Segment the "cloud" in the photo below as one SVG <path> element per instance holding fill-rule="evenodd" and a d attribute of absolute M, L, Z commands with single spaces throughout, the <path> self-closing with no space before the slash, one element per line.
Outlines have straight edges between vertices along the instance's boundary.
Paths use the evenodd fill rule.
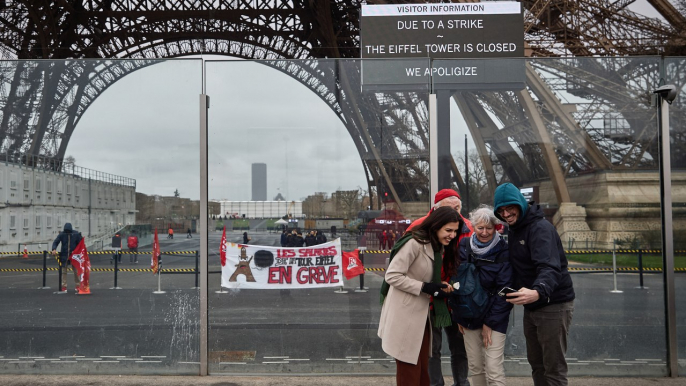
<path fill-rule="evenodd" d="M 320 98 L 300 83 L 281 72 L 252 61 L 208 62 L 205 76 L 210 99 L 208 141 L 209 197 L 240 201 L 251 199 L 251 163 L 267 163 L 268 200 L 280 193 L 290 200 L 297 200 L 319 191 L 331 193 L 339 188 L 350 189 L 367 186 L 363 167 L 353 142 L 341 121 Z M 147 194 L 172 195 L 177 188 L 183 197 L 198 199 L 200 194 L 199 107 L 202 74 L 200 60 L 169 60 L 139 70 L 123 78 L 105 90 L 84 113 L 70 141 L 66 154 L 75 156 L 77 165 L 113 174 L 137 179 L 137 191 Z"/>

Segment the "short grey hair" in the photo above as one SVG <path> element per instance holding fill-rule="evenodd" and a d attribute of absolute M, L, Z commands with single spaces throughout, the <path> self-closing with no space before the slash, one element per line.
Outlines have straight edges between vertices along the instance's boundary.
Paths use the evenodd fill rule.
<path fill-rule="evenodd" d="M 481 205 L 476 209 L 469 214 L 469 219 L 471 223 L 475 226 L 482 223 L 491 224 L 495 226 L 502 223 L 495 215 L 492 207 L 485 205 Z"/>
<path fill-rule="evenodd" d="M 461 206 L 461 199 L 455 196 L 449 196 L 434 204 L 434 208 L 438 208 L 447 204 L 451 204 L 454 202 L 458 202 Z"/>

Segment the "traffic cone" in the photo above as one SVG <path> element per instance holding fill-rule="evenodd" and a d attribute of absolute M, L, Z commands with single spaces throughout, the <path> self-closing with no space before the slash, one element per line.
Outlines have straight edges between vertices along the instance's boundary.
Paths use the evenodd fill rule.
<path fill-rule="evenodd" d="M 91 294 L 89 286 L 84 286 L 86 285 L 81 284 L 77 290 L 78 291 L 77 294 L 80 295 L 89 295 Z"/>
<path fill-rule="evenodd" d="M 25 245 L 22 258 L 24 259 L 28 259 L 29 258 L 27 248 L 27 246 Z"/>

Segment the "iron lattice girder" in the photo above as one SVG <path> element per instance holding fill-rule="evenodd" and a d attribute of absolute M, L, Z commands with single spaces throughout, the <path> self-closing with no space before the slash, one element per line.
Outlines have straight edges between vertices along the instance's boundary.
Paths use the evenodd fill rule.
<path fill-rule="evenodd" d="M 252 59 L 278 59 L 355 58 L 359 57 L 359 0 L 316 1 L 312 0 L 281 1 L 277 0 L 228 1 L 224 0 L 165 1 L 149 0 L 20 0 L 0 5 L 0 54 L 12 58 L 138 58 L 153 59 L 203 53 L 220 54 Z M 369 181 L 381 181 L 392 188 L 397 185 L 399 195 L 409 199 L 421 189 L 406 188 L 408 181 L 415 177 L 415 186 L 428 186 L 424 163 L 428 145 L 428 125 L 426 121 L 426 101 L 408 94 L 373 94 L 355 95 L 351 90 L 359 90 L 359 73 L 348 71 L 345 79 L 337 78 L 334 70 L 318 68 L 314 61 L 307 60 L 294 65 L 276 65 L 316 93 L 337 113 L 352 137 L 364 162 Z M 652 54 L 655 47 L 669 53 L 684 52 L 683 28 L 640 16 L 606 0 L 539 0 L 521 2 L 527 10 L 526 38 L 535 55 L 581 55 Z M 79 118 L 98 95 L 123 76 L 146 64 L 121 71 L 121 63 L 105 64 L 99 75 L 89 79 L 87 72 L 99 70 L 76 66 L 45 73 L 36 72 L 31 81 L 13 82 L 9 76 L 2 80 L 0 96 L 6 99 L 3 116 L 1 149 L 14 148 L 61 158 Z M 563 127 L 555 122 L 563 113 L 545 101 L 540 103 L 541 117 L 554 135 L 559 150 L 575 142 L 570 123 Z M 594 86 L 587 89 L 605 104 L 608 94 L 629 85 L 605 83 L 587 73 L 578 76 Z M 492 99 L 501 106 L 492 106 L 503 127 L 514 125 L 505 112 L 517 108 L 517 100 L 504 94 Z M 532 145 L 533 137 L 524 131 L 513 136 L 526 157 L 541 157 Z M 570 162 L 565 152 L 559 152 L 560 163 L 572 166 L 566 170 L 588 170 L 589 162 L 575 155 Z M 56 97 L 40 109 L 15 109 L 26 102 L 35 107 L 51 83 Z M 650 138 L 642 138 L 631 145 L 635 148 L 634 165 L 651 143 Z M 405 162 L 408 154 L 414 154 L 417 161 L 401 175 L 394 169 Z M 629 98 L 622 111 L 627 112 L 637 96 L 625 89 L 618 98 Z M 518 171 L 527 180 L 545 175 L 545 170 Z M 580 113 L 591 117 L 600 108 L 588 108 Z M 425 1 L 398 1 L 395 3 L 416 3 Z M 608 65 L 607 74 L 618 70 Z M 596 158 L 594 164 L 604 164 Z"/>

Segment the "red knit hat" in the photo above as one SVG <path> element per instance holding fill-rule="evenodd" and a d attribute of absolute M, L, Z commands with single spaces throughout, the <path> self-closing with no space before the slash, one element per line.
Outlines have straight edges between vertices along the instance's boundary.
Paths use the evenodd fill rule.
<path fill-rule="evenodd" d="M 460 195 L 454 190 L 450 189 L 441 189 L 435 196 L 434 204 L 435 204 L 444 199 L 450 197 L 456 197 L 459 199 L 461 199 Z"/>

